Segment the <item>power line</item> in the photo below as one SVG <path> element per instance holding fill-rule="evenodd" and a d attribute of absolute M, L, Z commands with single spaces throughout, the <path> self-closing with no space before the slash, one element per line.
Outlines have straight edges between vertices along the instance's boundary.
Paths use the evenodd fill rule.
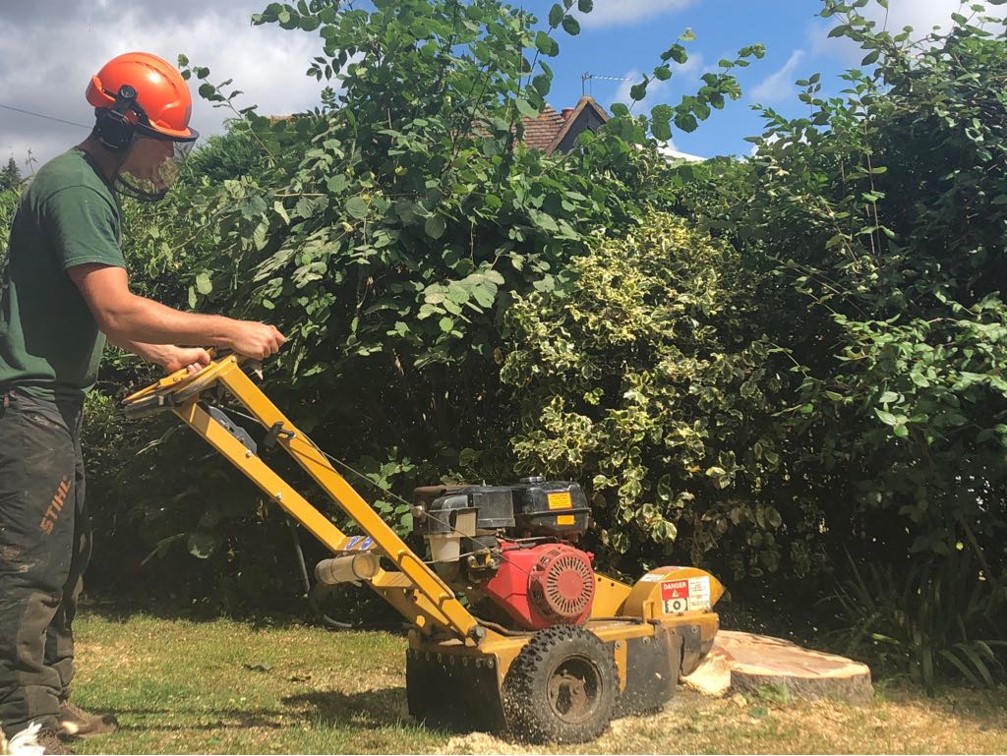
<path fill-rule="evenodd" d="M 22 109 L 0 103 L 0 108 L 6 109 L 28 115 L 83 128 L 88 129 L 92 128 L 91 126 L 74 122 L 51 116 Z"/>

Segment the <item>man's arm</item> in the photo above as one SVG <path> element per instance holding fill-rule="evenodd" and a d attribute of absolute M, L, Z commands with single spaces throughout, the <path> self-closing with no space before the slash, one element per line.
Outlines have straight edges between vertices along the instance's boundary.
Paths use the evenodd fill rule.
<path fill-rule="evenodd" d="M 99 327 L 113 343 L 132 349 L 131 345 L 203 345 L 224 347 L 256 359 L 262 359 L 275 353 L 286 339 L 274 326 L 258 322 L 237 320 L 221 316 L 182 312 L 130 292 L 126 270 L 120 267 L 96 264 L 85 264 L 68 268 L 67 272 L 81 293 Z"/>

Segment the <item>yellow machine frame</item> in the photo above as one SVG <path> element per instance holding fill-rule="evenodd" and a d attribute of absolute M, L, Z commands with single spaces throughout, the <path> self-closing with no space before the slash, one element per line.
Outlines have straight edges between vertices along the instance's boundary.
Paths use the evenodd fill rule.
<path fill-rule="evenodd" d="M 194 430 L 338 557 L 368 550 L 383 558 L 388 567 L 362 578 L 410 622 L 408 662 L 443 667 L 446 672 L 471 665 L 485 681 L 494 680 L 497 691 L 502 691 L 509 668 L 529 640 L 528 634 L 512 634 L 498 626 L 489 627 L 473 616 L 452 590 L 427 563 L 410 548 L 340 474 L 321 451 L 300 431 L 250 379 L 234 354 L 216 359 L 196 374 L 179 371 L 127 397 L 123 404 L 127 415 L 135 417 L 170 410 Z M 613 649 L 620 693 L 626 694 L 632 672 L 628 649 L 634 644 L 674 637 L 672 653 L 681 655 L 681 671 L 686 674 L 710 648 L 719 625 L 718 616 L 709 609 L 723 593 L 723 586 L 705 571 L 687 567 L 664 567 L 652 570 L 632 586 L 598 573 L 595 596 L 587 628 Z M 204 393 L 221 387 L 246 409 L 369 537 L 349 537 L 210 413 L 200 401 Z M 691 579 L 710 581 L 707 605 L 671 612 L 662 597 L 662 584 Z M 498 701 L 487 721 L 504 725 Z"/>

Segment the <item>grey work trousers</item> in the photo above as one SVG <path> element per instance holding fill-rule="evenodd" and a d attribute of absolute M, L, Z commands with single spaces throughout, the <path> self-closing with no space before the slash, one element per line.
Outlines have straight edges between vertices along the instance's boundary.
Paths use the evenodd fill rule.
<path fill-rule="evenodd" d="M 68 697 L 74 670 L 73 621 L 91 546 L 90 522 L 85 505 L 85 480 L 80 441 L 82 407 L 79 402 L 53 402 L 27 396 L 15 388 L 0 392 L 0 721 L 9 738 L 35 720 L 53 727 L 60 701 Z"/>

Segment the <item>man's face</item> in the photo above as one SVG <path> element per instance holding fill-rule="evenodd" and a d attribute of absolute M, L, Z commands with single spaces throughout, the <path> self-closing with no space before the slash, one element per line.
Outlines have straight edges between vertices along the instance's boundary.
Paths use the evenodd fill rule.
<path fill-rule="evenodd" d="M 158 139 L 139 135 L 134 141 L 127 157 L 120 170 L 129 173 L 137 179 L 158 183 L 165 162 L 174 156 L 174 141 Z"/>
<path fill-rule="evenodd" d="M 120 180 L 124 180 L 121 174 L 128 174 L 129 179 L 128 183 L 141 192 L 139 196 L 149 199 L 160 199 L 172 186 L 179 175 L 179 165 L 177 160 L 172 160 L 175 156 L 175 145 L 173 141 L 144 136 L 137 136 L 131 145 L 130 150 L 119 171 Z"/>

